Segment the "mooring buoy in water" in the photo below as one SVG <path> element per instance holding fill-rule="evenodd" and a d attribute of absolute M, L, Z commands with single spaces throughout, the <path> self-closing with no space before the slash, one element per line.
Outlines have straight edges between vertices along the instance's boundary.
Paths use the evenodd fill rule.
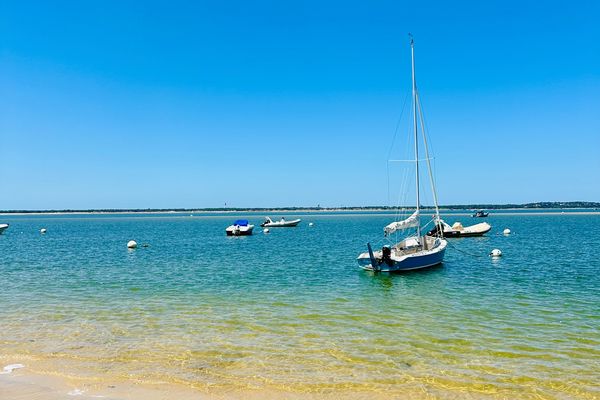
<path fill-rule="evenodd" d="M 503 234 L 506 235 L 507 235 L 511 234 L 511 230 L 507 228 L 503 230 Z"/>
<path fill-rule="evenodd" d="M 44 234 L 48 231 L 47 230 L 46 228 L 42 228 L 41 230 L 40 228 L 40 233 L 43 234 Z"/>
<path fill-rule="evenodd" d="M 314 225 L 314 224 L 312 222 L 307 225 L 311 227 Z"/>
<path fill-rule="evenodd" d="M 501 250 L 497 249 L 495 249 L 491 251 L 490 256 L 494 257 L 498 257 L 502 256 L 502 254 Z"/>
<path fill-rule="evenodd" d="M 264 228 L 263 231 L 266 235 L 268 233 L 271 231 L 267 228 Z"/>
<path fill-rule="evenodd" d="M 127 247 L 130 249 L 134 249 L 137 248 L 137 242 L 133 240 L 131 240 L 127 243 Z"/>

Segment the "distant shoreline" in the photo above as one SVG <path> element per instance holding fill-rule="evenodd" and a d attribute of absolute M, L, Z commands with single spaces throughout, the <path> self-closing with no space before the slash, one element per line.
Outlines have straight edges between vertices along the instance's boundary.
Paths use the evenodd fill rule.
<path fill-rule="evenodd" d="M 305 212 L 325 213 L 338 212 L 366 212 L 373 211 L 377 212 L 394 211 L 399 207 L 381 206 L 364 206 L 362 207 L 279 207 L 217 208 L 184 208 L 162 209 L 153 208 L 145 209 L 80 209 L 44 210 L 0 210 L 0 215 L 34 215 L 39 214 L 43 215 L 62 214 L 137 214 L 198 213 L 225 213 L 258 212 L 266 213 Z M 538 203 L 514 204 L 484 204 L 462 205 L 447 205 L 438 207 L 442 211 L 470 211 L 478 209 L 501 211 L 524 210 L 528 211 L 543 210 L 566 210 L 593 209 L 600 212 L 600 202 L 540 202 Z M 424 206 L 423 210 L 434 210 L 432 206 Z"/>

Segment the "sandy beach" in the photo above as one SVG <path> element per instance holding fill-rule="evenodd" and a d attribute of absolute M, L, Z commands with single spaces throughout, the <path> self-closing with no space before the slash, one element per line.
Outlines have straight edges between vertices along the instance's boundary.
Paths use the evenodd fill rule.
<path fill-rule="evenodd" d="M 29 371 L 27 367 L 0 376 L 0 398 L 14 400 L 68 400 L 75 399 L 90 400 L 94 399 L 117 400 L 196 400 L 200 399 L 211 400 L 232 400 L 243 399 L 254 400 L 271 399 L 310 400 L 314 399 L 331 400 L 343 398 L 353 400 L 382 399 L 389 399 L 392 393 L 361 392 L 363 391 L 326 390 L 315 393 L 261 388 L 233 389 L 203 389 L 191 387 L 182 384 L 137 382 L 95 379 L 87 380 L 71 376 L 60 376 Z M 428 399 L 433 398 L 419 389 L 413 393 L 405 392 L 401 397 L 407 399 Z M 485 398 L 485 396 L 477 397 L 470 396 L 469 398 Z"/>

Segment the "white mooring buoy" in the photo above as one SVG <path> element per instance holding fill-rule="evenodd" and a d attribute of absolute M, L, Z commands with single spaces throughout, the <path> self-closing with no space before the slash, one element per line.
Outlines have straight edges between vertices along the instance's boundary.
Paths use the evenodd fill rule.
<path fill-rule="evenodd" d="M 312 227 L 314 225 L 311 221 L 308 225 L 308 226 Z"/>
<path fill-rule="evenodd" d="M 134 249 L 137 248 L 137 242 L 133 240 L 131 240 L 127 243 L 127 247 L 130 249 Z"/>
<path fill-rule="evenodd" d="M 264 228 L 263 231 L 265 234 L 269 233 L 270 232 L 268 228 Z"/>
<path fill-rule="evenodd" d="M 40 233 L 43 234 L 44 234 L 48 231 L 47 230 L 46 228 L 42 228 L 41 230 L 40 228 Z"/>
<path fill-rule="evenodd" d="M 511 230 L 507 228 L 503 230 L 503 234 L 506 235 L 507 235 L 511 234 Z"/>
<path fill-rule="evenodd" d="M 498 257 L 502 256 L 502 254 L 501 250 L 497 249 L 495 249 L 491 251 L 490 256 L 494 257 Z"/>

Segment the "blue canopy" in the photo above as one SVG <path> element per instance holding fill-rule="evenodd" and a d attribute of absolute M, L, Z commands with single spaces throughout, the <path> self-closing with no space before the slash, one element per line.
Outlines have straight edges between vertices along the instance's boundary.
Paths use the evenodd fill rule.
<path fill-rule="evenodd" d="M 239 219 L 234 222 L 234 225 L 244 226 L 248 226 L 248 220 L 243 219 Z"/>

